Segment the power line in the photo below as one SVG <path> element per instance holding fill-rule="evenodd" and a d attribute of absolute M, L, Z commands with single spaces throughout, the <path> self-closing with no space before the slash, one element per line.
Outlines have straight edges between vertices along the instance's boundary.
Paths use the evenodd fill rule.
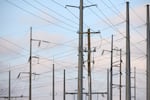
<path fill-rule="evenodd" d="M 110 7 L 103 1 L 105 0 L 102 0 L 103 4 L 104 4 L 111 10 L 120 18 L 124 21 L 125 20 L 124 16 L 120 15 L 119 17 L 118 13 L 119 12 L 121 14 L 120 11 L 119 11 L 118 10 L 113 4 L 110 0 L 108 0 L 112 5 L 114 7 Z M 113 8 L 116 9 L 118 12 L 115 11 L 111 8 Z"/>
<path fill-rule="evenodd" d="M 66 7 L 65 7 L 61 4 L 54 0 L 50 0 L 53 2 L 63 8 L 64 8 L 70 13 L 77 19 L 79 19 L 79 17 L 78 17 L 73 13 Z"/>
<path fill-rule="evenodd" d="M 6 39 L 0 36 L 0 40 L 1 39 L 8 42 L 8 43 L 13 44 L 13 45 L 26 51 L 28 51 L 28 50 L 17 44 Z"/>
<path fill-rule="evenodd" d="M 124 17 L 118 8 L 113 4 L 111 0 L 108 0 L 112 6 L 112 8 L 113 8 L 120 13 L 123 19 L 126 19 Z"/>
<path fill-rule="evenodd" d="M 57 24 L 53 22 L 42 17 L 33 13 L 32 12 L 25 9 L 12 2 L 8 0 L 5 1 L 7 2 L 13 6 L 14 6 L 25 12 L 38 18 L 46 22 L 54 25 L 62 29 L 63 29 L 73 32 L 77 32 L 73 30 L 63 26 Z"/>
<path fill-rule="evenodd" d="M 130 6 L 131 10 L 142 22 L 146 23 L 146 22 L 142 17 L 138 15 L 136 11 Z"/>
<path fill-rule="evenodd" d="M 73 26 L 71 24 L 67 24 L 67 23 L 51 15 L 37 7 L 25 0 L 22 1 L 24 2 L 37 10 L 40 11 L 46 15 L 64 24 L 72 28 L 74 28 L 72 27 L 77 28 Z"/>
<path fill-rule="evenodd" d="M 98 7 L 97 6 L 98 11 L 102 13 L 102 14 L 107 20 L 111 25 L 112 29 L 116 30 L 118 32 L 123 36 L 126 37 L 123 33 L 119 31 L 109 19 L 108 17 L 107 19 L 107 17 L 102 10 Z M 131 41 L 131 45 L 132 43 L 133 45 L 134 46 L 143 53 L 145 54 L 141 49 L 134 45 Z M 92 4 L 93 3 L 88 0 L 87 1 Z M 107 22 L 106 24 L 108 24 L 110 26 Z M 99 16 L 99 15 L 98 14 L 98 16 Z"/>
<path fill-rule="evenodd" d="M 40 2 L 36 0 L 33 0 L 36 2 L 40 5 L 46 8 L 54 13 L 59 16 L 62 17 L 68 21 L 69 21 L 77 25 L 79 24 L 77 23 L 71 19 L 66 17 L 61 14 L 60 14 L 54 10 L 49 7 L 48 7 Z"/>

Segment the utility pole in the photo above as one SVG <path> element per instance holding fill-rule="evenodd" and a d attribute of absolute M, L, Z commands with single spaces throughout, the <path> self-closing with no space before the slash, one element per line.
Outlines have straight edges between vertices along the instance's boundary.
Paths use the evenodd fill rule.
<path fill-rule="evenodd" d="M 134 100 L 136 100 L 136 67 L 134 67 Z"/>
<path fill-rule="evenodd" d="M 88 36 L 88 50 L 86 51 L 85 49 L 85 52 L 88 52 L 88 58 L 87 62 L 88 68 L 88 100 L 92 100 L 92 93 L 91 95 L 92 91 L 92 87 L 91 74 L 91 52 L 96 52 L 94 51 L 97 51 L 95 49 L 92 51 L 91 48 L 91 43 L 90 34 L 93 33 L 91 34 L 101 33 L 99 32 L 90 32 L 90 29 L 88 29 L 88 32 L 83 32 L 86 33 Z"/>
<path fill-rule="evenodd" d="M 79 17 L 79 43 L 78 54 L 79 52 L 78 57 L 78 100 L 83 100 L 82 91 L 83 93 L 83 62 L 84 64 L 83 57 L 83 9 L 87 7 L 96 6 L 96 5 L 83 6 L 83 0 L 80 0 L 80 6 L 79 7 L 77 6 L 66 5 L 66 7 L 72 7 L 79 8 L 80 12 Z"/>
<path fill-rule="evenodd" d="M 82 96 L 83 88 L 83 0 L 80 0 L 80 8 L 79 6 L 80 12 L 79 27 L 79 46 L 78 53 L 79 51 L 78 60 L 78 100 L 83 100 L 83 94 Z"/>
<path fill-rule="evenodd" d="M 29 100 L 32 100 L 32 27 L 30 27 L 30 55 L 29 59 L 30 63 L 30 67 L 29 70 L 30 68 L 29 75 Z"/>
<path fill-rule="evenodd" d="M 136 68 L 134 67 L 133 77 L 132 75 L 131 77 L 133 80 L 134 81 L 133 86 L 130 87 L 134 89 L 133 92 L 134 93 L 133 96 L 130 97 L 133 98 L 135 100 L 136 100 Z"/>
<path fill-rule="evenodd" d="M 146 10 L 147 8 L 147 56 L 146 54 L 147 58 L 147 72 L 146 70 L 147 74 L 147 75 L 146 79 L 147 83 L 146 85 L 147 91 L 146 96 L 147 94 L 146 99 L 146 100 L 150 100 L 150 21 L 149 17 L 150 19 L 149 12 L 149 6 L 148 4 Z"/>
<path fill-rule="evenodd" d="M 63 100 L 66 100 L 66 96 L 65 95 L 66 91 L 65 80 L 65 68 L 64 70 L 64 88 L 63 92 L 64 90 L 63 96 Z"/>
<path fill-rule="evenodd" d="M 90 33 L 90 29 L 88 29 L 88 89 L 89 87 L 88 92 L 89 90 L 88 94 L 89 92 L 88 97 L 89 95 L 88 100 L 92 100 L 92 95 L 91 94 L 92 90 L 92 86 L 91 82 L 92 84 L 91 79 L 91 46 Z"/>
<path fill-rule="evenodd" d="M 109 100 L 109 69 L 107 69 L 107 100 Z"/>
<path fill-rule="evenodd" d="M 130 69 L 130 28 L 129 24 L 130 26 L 129 13 L 129 3 L 127 0 L 126 5 L 126 100 L 131 100 L 131 84 Z"/>
<path fill-rule="evenodd" d="M 122 67 L 121 69 L 122 65 L 121 67 L 122 63 L 122 50 L 121 49 L 117 49 L 113 48 L 113 36 L 112 34 L 111 45 L 111 50 L 103 50 L 102 54 L 103 56 L 104 51 L 106 51 L 111 52 L 111 56 L 110 69 L 110 84 L 108 83 L 110 85 L 110 89 L 109 91 L 109 86 L 107 87 L 108 91 L 108 99 L 106 100 L 113 100 L 113 86 L 117 86 L 119 89 L 119 100 L 121 100 L 121 93 L 122 89 L 121 91 L 122 85 L 122 78 L 121 80 L 122 76 L 121 78 L 122 74 Z M 113 75 L 117 75 L 118 73 L 117 74 L 113 74 L 113 67 L 119 68 L 119 83 L 118 84 L 114 84 L 113 81 Z M 116 51 L 120 53 L 119 58 L 119 60 L 115 61 L 114 62 L 113 56 L 113 52 Z M 109 78 L 108 76 L 108 80 L 109 82 Z"/>
<path fill-rule="evenodd" d="M 113 84 L 113 78 L 112 80 L 113 76 L 113 36 L 112 34 L 111 45 L 111 49 L 110 53 L 111 51 L 111 56 L 110 69 L 110 100 L 113 100 L 113 89 L 111 88 L 113 88 L 112 84 L 113 86 L 112 82 Z"/>
<path fill-rule="evenodd" d="M 112 34 L 111 43 L 111 50 L 104 50 L 102 51 L 102 55 L 103 55 L 105 51 L 110 52 L 111 53 L 110 66 L 110 82 L 109 86 L 110 84 L 110 89 L 108 95 L 109 93 L 109 99 L 112 100 L 113 98 L 113 36 Z"/>
<path fill-rule="evenodd" d="M 9 69 L 9 96 L 8 100 L 10 100 L 11 96 L 11 71 Z"/>
<path fill-rule="evenodd" d="M 121 100 L 122 99 L 122 49 L 113 49 L 113 50 L 118 52 L 119 51 L 120 54 L 119 54 L 119 60 L 116 61 L 113 61 L 113 64 L 112 67 L 116 67 L 116 68 L 119 68 L 119 84 L 114 84 L 112 83 L 112 86 L 114 85 L 114 86 L 117 86 L 119 88 L 119 100 Z M 118 73 L 114 74 L 112 73 L 112 75 L 117 75 Z M 113 78 L 112 78 L 112 81 L 113 81 Z M 119 62 L 119 64 L 118 63 Z M 113 70 L 113 68 L 112 69 Z M 112 76 L 113 77 L 113 76 Z M 113 87 L 112 88 L 113 88 Z"/>
<path fill-rule="evenodd" d="M 120 73 L 118 74 L 120 75 L 119 78 L 120 78 L 119 81 L 120 85 L 119 83 L 119 91 L 120 93 L 119 100 L 122 100 L 122 49 L 120 49 L 120 65 L 119 69 Z"/>
<path fill-rule="evenodd" d="M 88 100 L 92 100 L 92 93 L 91 95 L 92 91 L 92 87 L 91 74 L 91 51 L 92 53 L 91 47 L 91 43 L 90 34 L 93 33 L 101 33 L 99 32 L 90 32 L 90 30 L 89 28 L 87 33 L 88 35 L 88 89 L 89 87 L 88 92 L 89 90 L 88 94 L 89 92 L 88 97 L 89 95 Z M 97 50 L 92 51 L 94 52 Z"/>
<path fill-rule="evenodd" d="M 52 83 L 53 81 L 52 88 L 52 100 L 55 100 L 55 75 L 54 77 L 55 73 L 54 64 L 53 62 L 53 74 Z"/>

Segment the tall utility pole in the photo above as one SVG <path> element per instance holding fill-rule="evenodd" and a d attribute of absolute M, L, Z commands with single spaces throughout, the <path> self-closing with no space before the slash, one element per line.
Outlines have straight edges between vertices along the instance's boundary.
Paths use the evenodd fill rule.
<path fill-rule="evenodd" d="M 111 56 L 110 69 L 110 100 L 113 100 L 113 88 L 112 90 L 113 86 L 112 82 L 113 84 L 113 78 L 112 80 L 113 76 L 113 36 L 112 34 L 111 45 L 111 49 L 110 53 L 111 51 Z"/>
<path fill-rule="evenodd" d="M 53 62 L 53 74 L 52 83 L 53 81 L 52 88 L 52 100 L 55 100 L 55 75 L 54 77 L 55 73 L 54 64 Z"/>
<path fill-rule="evenodd" d="M 130 26 L 129 13 L 129 2 L 126 2 L 126 100 L 131 100 L 131 84 L 130 69 L 130 27 L 129 24 Z"/>
<path fill-rule="evenodd" d="M 66 86 L 65 79 L 66 79 L 65 76 L 65 68 L 64 71 L 64 83 L 63 96 L 63 100 L 66 100 L 66 94 L 65 96 L 66 91 L 66 87 L 65 84 Z"/>
<path fill-rule="evenodd" d="M 80 12 L 79 27 L 79 46 L 78 53 L 79 51 L 78 60 L 78 100 L 83 100 L 82 91 L 83 93 L 83 0 L 80 0 L 80 8 L 79 6 Z"/>
<path fill-rule="evenodd" d="M 30 55 L 29 59 L 30 63 L 30 67 L 29 70 L 30 68 L 29 75 L 29 100 L 32 100 L 32 27 L 30 27 Z"/>
<path fill-rule="evenodd" d="M 10 100 L 11 96 L 11 71 L 9 69 L 9 95 L 8 100 Z"/>
<path fill-rule="evenodd" d="M 149 6 L 148 4 L 146 10 L 147 8 L 147 79 L 146 77 L 147 85 L 147 95 L 146 93 L 147 97 L 146 95 L 146 100 L 150 100 L 150 21 L 149 10 Z"/>
<path fill-rule="evenodd" d="M 79 41 L 78 56 L 78 100 L 83 100 L 82 91 L 83 93 L 83 8 L 94 6 L 97 6 L 95 5 L 83 6 L 83 0 L 80 0 L 80 6 L 78 7 L 79 6 L 74 6 L 66 5 L 66 7 L 69 6 L 67 7 L 72 7 L 79 8 L 80 9 L 79 20 Z"/>

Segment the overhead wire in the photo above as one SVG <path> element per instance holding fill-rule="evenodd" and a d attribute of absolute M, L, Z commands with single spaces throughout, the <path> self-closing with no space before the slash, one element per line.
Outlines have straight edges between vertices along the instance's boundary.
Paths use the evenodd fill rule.
<path fill-rule="evenodd" d="M 135 10 L 134 10 L 132 6 L 130 6 L 131 10 L 142 22 L 146 23 L 144 19 L 140 16 L 139 16 Z"/>
<path fill-rule="evenodd" d="M 59 16 L 67 20 L 68 21 L 69 21 L 77 25 L 80 25 L 71 19 L 66 17 L 59 13 L 47 6 L 36 0 L 33 0 L 36 2 L 40 5 L 46 8 L 54 13 Z"/>
<path fill-rule="evenodd" d="M 139 16 L 131 6 L 130 5 L 131 10 L 139 19 L 145 23 L 144 19 Z M 111 1 L 112 0 L 107 0 L 110 2 L 114 9 L 116 9 L 116 11 L 118 11 L 121 15 L 123 17 L 124 19 L 124 17 L 119 10 Z M 139 33 L 139 35 L 143 37 L 144 36 L 140 34 L 140 32 L 138 32 L 134 27 L 133 29 L 138 33 Z M 131 26 L 133 27 L 132 23 Z M 112 9 L 111 8 L 111 10 L 112 10 Z"/>
<path fill-rule="evenodd" d="M 121 14 L 120 11 L 118 11 L 118 9 L 113 4 L 110 0 L 108 0 L 112 4 L 113 7 L 108 6 L 108 4 L 104 2 L 104 0 L 101 0 L 103 4 L 105 4 L 110 9 L 120 18 L 124 21 L 125 19 L 123 15 L 120 15 L 120 16 L 118 14 Z M 113 10 L 113 8 L 116 9 L 116 10 Z M 118 11 L 117 13 L 116 10 Z M 118 13 L 119 12 L 119 13 Z"/>
<path fill-rule="evenodd" d="M 66 7 L 60 3 L 55 0 L 50 0 L 59 6 L 63 8 L 64 8 L 77 19 L 79 20 L 79 17 L 78 17 L 71 11 Z M 86 26 L 89 27 L 86 23 L 85 23 L 82 24 Z M 79 24 L 78 23 L 78 25 L 79 25 Z M 92 30 L 92 29 L 91 28 L 91 30 Z"/>
<path fill-rule="evenodd" d="M 46 22 L 54 25 L 62 29 L 67 30 L 73 32 L 77 32 L 69 28 L 63 26 L 55 23 L 51 21 L 40 16 L 30 11 L 25 9 L 26 8 L 23 8 L 12 2 L 8 0 L 5 1 L 7 2 L 11 5 L 16 7 L 25 12 L 38 18 Z"/>
<path fill-rule="evenodd" d="M 123 15 L 119 9 L 113 4 L 111 0 L 108 0 L 112 6 L 111 10 L 113 8 L 117 11 L 118 11 L 119 14 L 121 14 L 122 18 L 125 19 L 124 15 Z"/>
<path fill-rule="evenodd" d="M 68 26 L 72 28 L 76 28 L 76 27 L 61 20 L 51 15 L 45 11 L 35 6 L 29 2 L 25 0 L 21 0 L 24 2 L 34 8 L 39 11 L 52 18 Z"/>
<path fill-rule="evenodd" d="M 28 51 L 28 50 L 21 46 L 15 43 L 4 38 L 0 36 L 0 40 L 1 39 L 8 42 L 8 43 L 13 44 L 13 45 L 26 51 Z"/>
<path fill-rule="evenodd" d="M 54 0 L 50 0 L 53 2 L 63 8 L 64 8 L 77 19 L 79 19 L 79 17 L 78 17 L 73 13 L 66 7 L 65 7 L 61 4 Z"/>
<path fill-rule="evenodd" d="M 118 32 L 120 33 L 118 34 L 120 34 L 125 37 L 126 37 L 123 33 L 119 31 L 109 19 L 108 17 L 107 19 L 107 17 L 103 11 L 98 7 L 97 6 L 98 11 L 102 13 L 102 14 L 107 20 L 110 24 L 106 23 L 107 24 L 110 26 L 111 23 L 112 30 L 113 29 Z M 142 50 L 136 46 L 135 46 L 132 42 L 130 43 L 134 45 L 132 46 L 134 46 L 144 54 L 146 53 L 142 51 L 144 50 Z M 92 2 L 88 0 L 87 1 L 92 4 Z M 100 17 L 99 14 L 98 16 Z M 97 15 L 97 14 L 96 13 L 96 15 Z M 105 22 L 106 22 L 106 21 L 105 20 Z"/>
<path fill-rule="evenodd" d="M 113 29 L 121 34 L 124 36 L 124 34 L 118 30 L 110 20 L 105 14 L 99 7 L 96 7 L 100 13 L 102 13 L 102 14 L 105 17 L 107 21 L 103 20 L 107 25 L 111 26 L 112 29 Z M 94 11 L 92 11 L 97 17 L 102 18 L 97 14 Z M 91 1 L 87 0 L 91 4 L 93 3 Z M 109 21 L 107 22 L 107 21 Z M 125 22 L 125 21 L 124 21 Z M 109 23 L 108 23 L 109 22 Z M 111 25 L 110 25 L 111 24 Z"/>

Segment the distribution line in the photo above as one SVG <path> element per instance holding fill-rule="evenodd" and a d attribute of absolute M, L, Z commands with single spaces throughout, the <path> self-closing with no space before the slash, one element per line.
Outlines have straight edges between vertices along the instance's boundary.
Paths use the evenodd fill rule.
<path fill-rule="evenodd" d="M 120 33 L 120 34 L 125 37 L 125 35 L 122 32 L 119 31 L 109 19 L 109 18 L 107 18 L 107 17 L 102 10 L 100 10 L 100 8 L 98 6 L 97 9 L 100 11 L 110 24 L 109 24 L 106 22 L 106 24 L 107 24 L 112 27 L 113 30 L 113 29 Z M 143 51 L 143 50 L 142 50 L 133 44 L 132 42 L 130 43 L 134 46 L 139 50 L 145 54 Z M 92 3 L 88 0 L 89 2 Z M 99 16 L 99 15 L 98 15 Z M 111 25 L 110 25 L 111 24 Z"/>
<path fill-rule="evenodd" d="M 72 32 L 76 32 L 76 31 L 69 28 L 65 27 L 61 25 L 59 25 L 51 21 L 40 16 L 35 14 L 34 13 L 23 8 L 12 2 L 8 0 L 5 1 L 7 2 L 13 6 L 14 6 L 25 12 L 38 18 L 46 22 L 54 25 L 62 29 L 67 30 Z"/>
<path fill-rule="evenodd" d="M 64 8 L 70 13 L 77 19 L 79 19 L 79 17 L 78 17 L 73 13 L 66 7 L 65 7 L 61 4 L 54 0 L 50 0 L 53 2 L 63 8 Z"/>
<path fill-rule="evenodd" d="M 59 13 L 47 6 L 36 0 L 33 0 L 36 2 L 40 5 L 46 8 L 54 13 L 59 16 L 67 20 L 68 21 L 69 21 L 77 25 L 80 25 L 71 19 L 66 17 Z"/>
<path fill-rule="evenodd" d="M 52 18 L 70 27 L 73 28 L 77 29 L 78 28 L 70 24 L 68 24 L 65 22 L 53 16 L 41 9 L 37 7 L 25 0 L 22 1 L 34 8 L 39 11 Z"/>

